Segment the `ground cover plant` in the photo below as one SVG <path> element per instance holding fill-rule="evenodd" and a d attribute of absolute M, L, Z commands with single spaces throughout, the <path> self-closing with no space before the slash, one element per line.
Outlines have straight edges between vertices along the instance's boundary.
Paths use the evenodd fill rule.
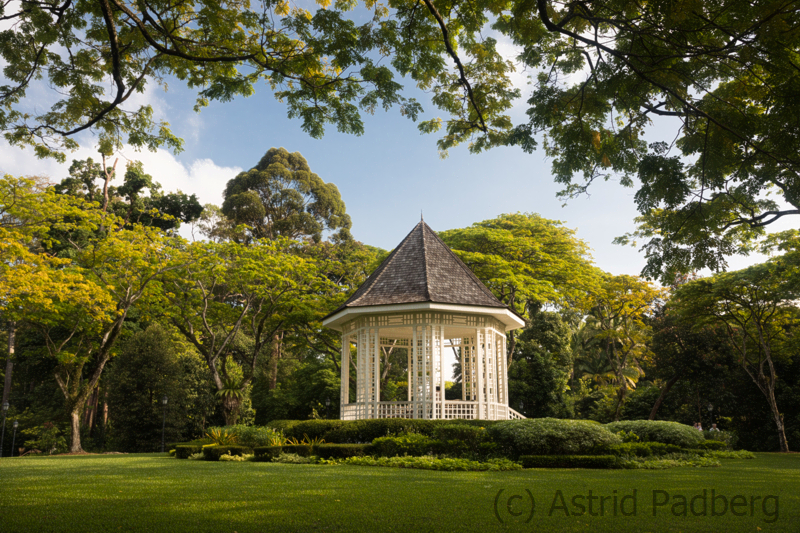
<path fill-rule="evenodd" d="M 721 460 L 722 467 L 710 469 L 685 468 L 665 470 L 558 470 L 542 469 L 499 472 L 455 472 L 334 465 L 179 461 L 165 456 L 132 454 L 120 456 L 79 456 L 0 459 L 2 527 L 3 533 L 114 531 L 180 532 L 347 531 L 447 532 L 484 531 L 596 531 L 600 533 L 626 531 L 704 533 L 710 531 L 748 532 L 760 529 L 763 533 L 796 531 L 796 518 L 800 512 L 800 454 L 757 454 L 757 460 Z M 682 496 L 689 498 L 713 491 L 730 499 L 739 493 L 748 499 L 747 515 L 735 516 L 729 511 L 720 516 L 671 515 L 671 505 Z M 593 497 L 630 496 L 636 489 L 638 506 L 634 516 L 615 515 L 606 507 L 603 516 L 574 515 L 573 496 L 588 496 L 591 489 Z M 779 498 L 778 512 L 756 499 L 752 517 L 749 508 L 750 496 Z M 526 505 L 529 490 L 536 503 L 534 515 L 528 520 Z M 668 496 L 670 504 L 657 507 L 657 517 L 652 514 L 653 492 L 660 502 Z M 570 515 L 561 510 L 549 511 L 553 503 L 560 504 L 559 494 L 563 497 Z"/>

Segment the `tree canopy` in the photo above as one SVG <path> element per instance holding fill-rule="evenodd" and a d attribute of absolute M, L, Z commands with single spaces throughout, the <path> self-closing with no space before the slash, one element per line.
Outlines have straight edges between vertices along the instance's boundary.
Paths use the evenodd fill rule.
<path fill-rule="evenodd" d="M 346 213 L 345 205 L 335 184 L 324 182 L 317 174 L 313 173 L 304 157 L 299 152 L 289 153 L 285 148 L 271 148 L 254 168 L 238 175 L 229 181 L 223 193 L 222 213 L 235 224 L 249 225 L 253 237 L 268 239 L 283 237 L 290 239 L 310 239 L 319 243 L 324 231 L 336 232 L 334 236 L 339 240 L 350 239 L 351 219 Z"/>

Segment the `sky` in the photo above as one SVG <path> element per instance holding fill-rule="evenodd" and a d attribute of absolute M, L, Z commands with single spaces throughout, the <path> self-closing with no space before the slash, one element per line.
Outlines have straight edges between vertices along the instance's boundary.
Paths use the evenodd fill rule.
<path fill-rule="evenodd" d="M 224 185 L 239 172 L 253 167 L 272 146 L 302 153 L 315 173 L 338 187 L 353 223 L 352 234 L 359 241 L 386 249 L 394 248 L 423 216 L 435 231 L 459 228 L 506 213 L 529 212 L 562 222 L 590 245 L 596 265 L 612 274 L 638 274 L 644 265 L 644 256 L 635 248 L 611 244 L 613 238 L 634 230 L 634 190 L 613 181 L 592 184 L 589 196 L 571 200 L 566 206 L 555 196 L 560 187 L 553 182 L 549 162 L 540 150 L 530 155 L 515 147 L 496 148 L 480 154 L 470 154 L 465 147 L 451 149 L 449 157 L 441 160 L 436 145 L 437 135 L 420 135 L 415 123 L 400 115 L 398 108 L 364 116 L 365 132 L 362 136 L 341 134 L 330 128 L 322 139 L 313 139 L 302 131 L 300 121 L 287 119 L 285 106 L 274 99 L 266 83 L 257 87 L 255 95 L 225 103 L 213 103 L 199 114 L 193 111 L 194 94 L 175 80 L 166 92 L 153 84 L 128 107 L 146 102 L 154 107 L 155 117 L 169 122 L 174 133 L 185 140 L 184 152 L 177 154 L 162 150 L 153 153 L 125 148 L 115 156 L 120 158 L 118 185 L 127 160 L 142 160 L 145 170 L 168 191 L 178 190 L 197 195 L 201 203 L 221 204 Z M 32 151 L 11 147 L 0 139 L 0 172 L 15 175 L 44 175 L 57 182 L 66 177 L 72 159 L 99 158 L 92 135 L 77 138 L 82 148 L 68 155 L 66 164 L 37 159 Z M 531 90 L 524 73 L 517 73 L 517 85 L 523 88 L 523 96 L 511 111 L 513 123 L 525 122 L 526 100 Z M 427 94 L 415 89 L 411 80 L 404 80 L 410 95 L 417 97 L 424 106 L 423 120 L 440 115 Z M 31 96 L 40 108 L 53 98 L 40 83 Z M 732 258 L 730 268 L 741 268 L 764 257 Z M 662 125 L 655 125 L 652 132 L 656 138 Z M 515 55 L 509 46 L 506 57 Z"/>

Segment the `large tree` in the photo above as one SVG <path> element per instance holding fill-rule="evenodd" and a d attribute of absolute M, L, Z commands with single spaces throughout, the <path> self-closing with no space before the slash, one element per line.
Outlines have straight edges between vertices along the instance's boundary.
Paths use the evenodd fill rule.
<path fill-rule="evenodd" d="M 593 181 L 617 177 L 624 186 L 637 186 L 635 200 L 641 215 L 638 232 L 620 239 L 621 243 L 643 238 L 648 261 L 643 273 L 671 281 L 676 273 L 704 267 L 724 269 L 727 255 L 746 252 L 765 227 L 784 216 L 800 214 L 800 135 L 798 131 L 800 71 L 800 7 L 793 3 L 768 0 L 704 0 L 639 2 L 634 0 L 516 0 L 461 2 L 425 0 L 421 3 L 392 1 L 396 18 L 413 44 L 436 39 L 447 49 L 433 48 L 450 62 L 451 84 L 436 85 L 434 102 L 451 115 L 443 121 L 422 123 L 429 131 L 446 124 L 446 135 L 438 142 L 442 150 L 466 141 L 474 151 L 501 144 L 517 144 L 529 152 L 542 144 L 566 198 L 585 193 Z M 488 27 L 517 44 L 521 66 L 538 74 L 529 98 L 528 121 L 514 127 L 499 120 L 510 106 L 509 69 L 502 68 L 495 52 L 496 38 Z M 420 62 L 409 70 L 415 78 L 434 82 L 445 76 L 445 63 Z M 418 45 L 410 44 L 395 53 L 410 63 L 421 57 Z"/>
<path fill-rule="evenodd" d="M 310 239 L 319 243 L 325 231 L 334 232 L 338 241 L 349 240 L 351 223 L 337 187 L 331 183 L 325 183 L 317 174 L 313 173 L 304 157 L 298 152 L 291 153 L 283 148 L 271 148 L 253 168 L 236 176 L 228 182 L 223 194 L 222 213 L 235 224 L 244 224 L 250 226 L 250 233 L 254 238 L 273 239 L 280 237 L 291 239 Z"/>
<path fill-rule="evenodd" d="M 575 231 L 564 227 L 560 221 L 549 220 L 532 213 L 502 214 L 496 218 L 476 223 L 467 228 L 443 231 L 439 235 L 501 301 L 524 316 L 546 304 L 569 308 L 586 309 L 599 282 L 600 272 L 592 263 L 588 245 L 575 236 Z M 516 336 L 511 332 L 509 344 L 509 363 L 513 360 Z"/>
<path fill-rule="evenodd" d="M 217 243 L 195 242 L 187 247 L 185 267 L 162 276 L 164 286 L 163 301 L 153 301 L 153 312 L 162 312 L 170 322 L 204 358 L 222 403 L 227 425 L 235 423 L 241 402 L 256 373 L 259 358 L 270 352 L 276 366 L 280 341 L 276 336 L 310 313 L 309 308 L 315 307 L 319 295 L 331 290 L 326 279 L 318 275 L 316 262 L 292 249 L 295 244 L 285 238 L 272 241 L 260 240 L 247 244 L 232 242 Z M 277 365 L 271 379 L 276 379 Z"/>
<path fill-rule="evenodd" d="M 359 110 L 400 104 L 404 113 L 415 118 L 420 108 L 414 100 L 402 98 L 390 68 L 373 51 L 387 42 L 372 20 L 360 25 L 347 18 L 341 9 L 317 9 L 314 13 L 283 0 L 268 0 L 262 3 L 158 0 L 145 3 L 117 0 L 50 2 L 0 2 L 0 19 L 6 28 L 0 32 L 0 56 L 5 64 L 0 94 L 0 129 L 10 144 L 35 146 L 37 155 L 64 158 L 62 150 L 77 146 L 76 135 L 89 129 L 99 133 L 101 149 L 106 154 L 124 142 L 140 147 L 168 146 L 179 151 L 183 142 L 170 131 L 168 123 L 155 120 L 152 106 L 132 104 L 132 96 L 176 78 L 197 92 L 196 110 L 214 101 L 229 101 L 238 96 L 250 96 L 262 81 L 288 106 L 288 116 L 301 118 L 304 130 L 318 138 L 329 123 L 341 131 L 358 134 L 364 131 Z M 30 105 L 33 93 L 41 88 L 52 98 L 42 107 Z M 376 17 L 387 14 L 386 7 L 368 2 Z M 336 7 L 350 9 L 355 4 L 339 2 Z M 329 7 L 330 0 L 320 0 L 321 7 Z"/>
<path fill-rule="evenodd" d="M 782 413 L 777 402 L 775 391 L 778 380 L 775 361 L 790 361 L 796 349 L 796 335 L 800 320 L 800 311 L 796 304 L 800 291 L 797 251 L 793 251 L 767 262 L 738 271 L 723 273 L 688 283 L 678 289 L 671 304 L 681 318 L 695 327 L 720 326 L 724 328 L 741 366 L 766 399 L 776 428 L 781 451 L 789 451 Z"/>
<path fill-rule="evenodd" d="M 619 420 L 623 404 L 629 390 L 636 380 L 631 375 L 631 369 L 639 375 L 643 360 L 651 355 L 648 345 L 651 332 L 648 320 L 665 295 L 665 291 L 638 277 L 626 275 L 613 276 L 606 275 L 586 322 L 593 331 L 593 336 L 600 347 L 614 376 L 617 399 L 614 416 L 614 420 Z"/>

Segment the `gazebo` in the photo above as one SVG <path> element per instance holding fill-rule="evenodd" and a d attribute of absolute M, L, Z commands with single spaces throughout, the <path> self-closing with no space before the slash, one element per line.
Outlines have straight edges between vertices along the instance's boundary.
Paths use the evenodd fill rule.
<path fill-rule="evenodd" d="M 500 420 L 524 417 L 508 406 L 506 332 L 522 327 L 525 321 L 495 297 L 424 221 L 420 221 L 387 258 L 343 305 L 323 319 L 323 325 L 342 332 L 341 385 L 341 420 L 383 418 L 448 419 L 473 419 Z M 407 352 L 408 374 L 407 401 L 381 401 L 381 359 L 387 350 L 401 350 Z M 460 400 L 445 400 L 445 350 L 452 350 L 462 366 L 462 396 Z M 351 344 L 356 346 L 356 385 L 355 402 L 350 401 Z"/>

